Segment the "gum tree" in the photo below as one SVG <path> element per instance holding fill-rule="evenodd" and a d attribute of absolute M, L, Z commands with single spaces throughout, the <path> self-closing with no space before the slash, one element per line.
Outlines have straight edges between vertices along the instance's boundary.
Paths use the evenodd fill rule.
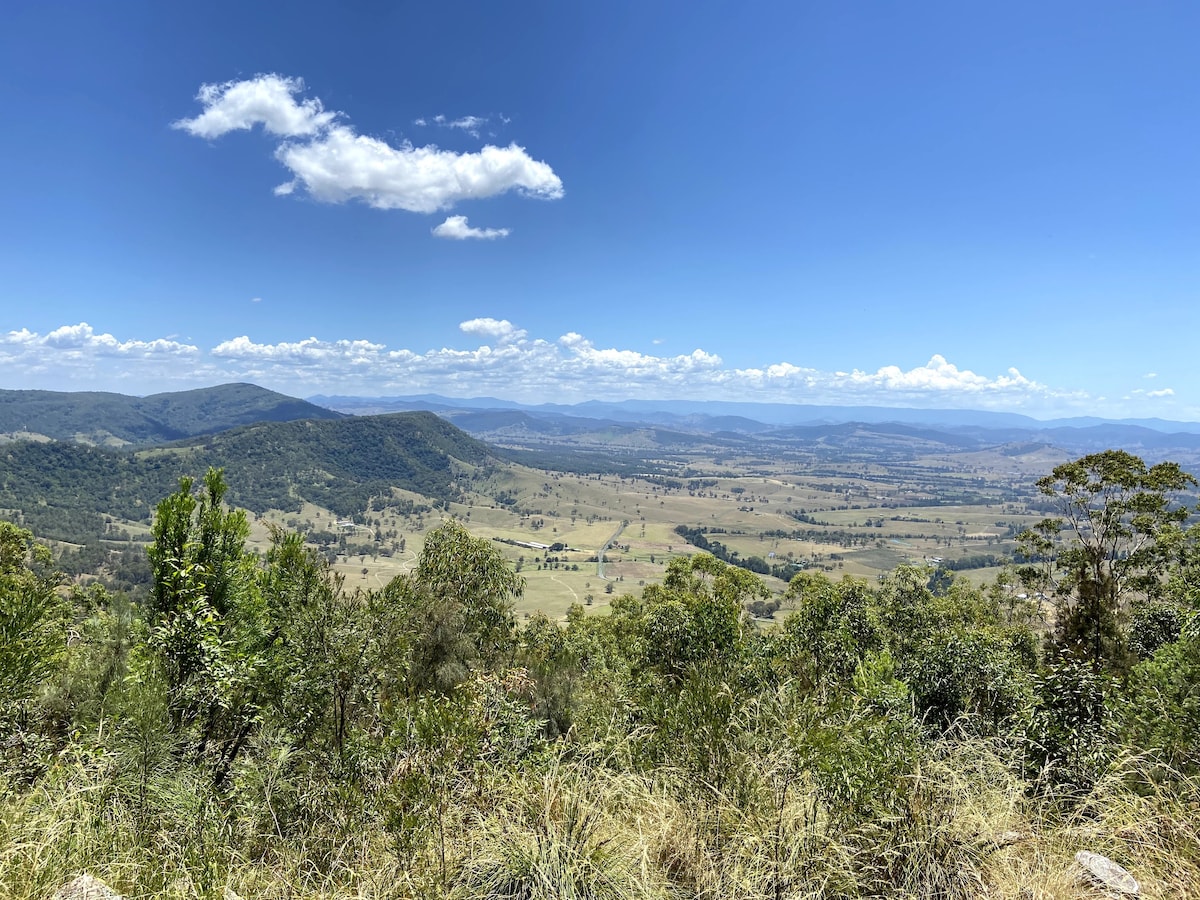
<path fill-rule="evenodd" d="M 516 625 L 512 609 L 514 601 L 522 595 L 525 583 L 488 540 L 472 536 L 463 524 L 451 518 L 427 534 L 415 572 L 399 578 L 390 587 L 406 610 L 411 628 L 410 644 L 409 689 L 419 693 L 429 690 L 448 694 L 474 671 L 498 671 L 513 660 L 517 648 Z"/>
<path fill-rule="evenodd" d="M 1182 502 L 1181 492 L 1197 485 L 1196 479 L 1171 461 L 1149 466 L 1138 457 L 1122 450 L 1108 450 L 1057 466 L 1036 484 L 1041 493 L 1053 499 L 1060 515 L 1046 518 L 1018 537 L 1026 557 L 1041 563 L 1021 570 L 1027 585 L 1052 594 L 1056 604 L 1055 634 L 1061 647 L 1080 654 L 1098 667 L 1122 668 L 1126 654 L 1122 622 L 1131 598 L 1155 595 L 1158 591 L 1190 509 Z"/>

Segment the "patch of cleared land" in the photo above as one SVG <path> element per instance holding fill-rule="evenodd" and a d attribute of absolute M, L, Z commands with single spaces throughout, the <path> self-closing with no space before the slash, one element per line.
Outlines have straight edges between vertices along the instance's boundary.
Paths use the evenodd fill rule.
<path fill-rule="evenodd" d="M 564 474 L 516 466 L 498 468 L 486 480 L 471 483 L 462 502 L 431 510 L 424 498 L 399 493 L 380 509 L 364 511 L 352 524 L 309 504 L 297 513 L 274 513 L 252 521 L 252 544 L 263 551 L 269 540 L 268 523 L 302 530 L 321 545 L 348 586 L 378 587 L 413 568 L 426 532 L 452 515 L 495 546 L 526 580 L 526 591 L 517 608 L 519 616 L 539 611 L 560 619 L 573 603 L 600 612 L 616 595 L 635 593 L 660 580 L 671 558 L 696 552 L 675 527 L 698 528 L 742 559 L 758 557 L 784 574 L 812 567 L 836 578 L 845 575 L 875 579 L 901 564 L 968 563 L 959 573 L 981 584 L 1000 571 L 988 561 L 1008 557 L 1016 534 L 1045 514 L 1028 506 L 1036 497 L 1031 484 L 1053 461 L 1038 459 L 1036 465 L 1001 455 L 970 454 L 965 467 L 962 457 L 933 457 L 895 466 L 866 463 L 802 465 L 787 461 L 691 458 L 678 476 L 644 477 Z M 604 578 L 598 574 L 596 556 L 622 522 L 628 523 L 607 553 Z M 784 591 L 786 580 L 764 578 L 773 591 Z M 418 504 L 416 512 L 399 511 L 409 501 Z"/>

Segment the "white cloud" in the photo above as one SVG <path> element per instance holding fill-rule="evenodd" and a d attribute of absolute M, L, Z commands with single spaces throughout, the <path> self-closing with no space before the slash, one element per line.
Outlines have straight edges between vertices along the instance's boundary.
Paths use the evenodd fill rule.
<path fill-rule="evenodd" d="M 475 138 L 479 138 L 479 129 L 489 121 L 486 117 L 466 116 L 448 123 L 448 127 L 459 129 L 463 130 Z"/>
<path fill-rule="evenodd" d="M 499 320 L 489 317 L 482 317 L 460 322 L 459 329 L 464 333 L 493 338 L 502 344 L 512 343 L 521 341 L 528 335 L 524 329 L 518 329 L 507 319 Z"/>
<path fill-rule="evenodd" d="M 1015 368 L 1009 368 L 1006 374 L 991 379 L 968 370 L 961 370 L 936 353 L 927 364 L 905 371 L 896 366 L 884 366 L 872 374 L 856 370 L 848 374 L 838 373 L 839 383 L 865 386 L 900 393 L 920 394 L 952 391 L 968 394 L 985 394 L 1016 391 L 1041 390 L 1041 386 L 1027 379 Z"/>
<path fill-rule="evenodd" d="M 476 239 L 485 240 L 492 240 L 507 237 L 510 233 L 510 229 L 506 228 L 495 229 L 470 227 L 466 216 L 457 215 L 448 217 L 445 221 L 432 229 L 432 234 L 437 237 L 458 240 Z"/>
<path fill-rule="evenodd" d="M 378 209 L 402 209 L 413 212 L 430 213 L 449 208 L 464 200 L 489 198 L 511 191 L 541 199 L 558 199 L 564 194 L 561 181 L 548 164 L 534 160 L 516 143 L 503 148 L 489 145 L 474 153 L 457 153 L 432 146 L 417 147 L 406 142 L 396 148 L 380 140 L 356 134 L 350 128 L 335 126 L 317 138 L 303 143 L 284 143 L 275 155 L 296 177 L 275 190 L 279 193 L 290 193 L 300 184 L 316 199 L 337 204 L 356 199 Z"/>
<path fill-rule="evenodd" d="M 250 359 L 302 365 L 344 364 L 354 366 L 371 364 L 386 346 L 364 340 L 341 340 L 329 342 L 312 337 L 296 342 L 283 342 L 271 345 L 254 343 L 245 335 L 218 344 L 212 351 L 213 357 L 245 360 Z"/>
<path fill-rule="evenodd" d="M 315 98 L 297 101 L 296 96 L 304 91 L 303 79 L 265 73 L 249 80 L 202 85 L 196 97 L 205 110 L 194 118 L 177 120 L 171 126 L 202 138 L 214 139 L 235 130 L 247 130 L 260 123 L 269 133 L 283 137 L 298 137 L 315 135 L 333 123 L 337 113 L 324 111 L 321 101 Z"/>
<path fill-rule="evenodd" d="M 1175 396 L 1175 391 L 1171 388 L 1166 388 L 1155 390 L 1147 390 L 1143 388 L 1136 388 L 1131 390 L 1121 398 L 1124 400 L 1129 401 L 1133 400 L 1140 401 L 1169 398 Z M 1140 407 L 1133 410 L 1140 415 L 1144 411 Z"/>
<path fill-rule="evenodd" d="M 97 334 L 88 323 L 81 323 L 70 326 L 62 326 L 43 335 L 24 329 L 9 332 L 0 337 L 0 346 L 6 346 L 13 349 L 5 351 L 10 356 L 20 352 L 40 351 L 55 352 L 70 356 L 173 357 L 190 357 L 199 354 L 199 347 L 167 339 L 121 341 L 107 333 Z"/>
<path fill-rule="evenodd" d="M 563 361 L 565 366 L 583 378 L 600 380 L 605 383 L 628 383 L 645 379 L 651 383 L 665 381 L 683 388 L 685 380 L 698 374 L 702 376 L 720 372 L 721 358 L 698 349 L 691 354 L 672 357 L 659 357 L 630 350 L 598 349 L 587 339 L 575 332 L 570 332 L 559 338 L 558 344 L 568 352 Z"/>
<path fill-rule="evenodd" d="M 990 379 L 958 368 L 935 356 L 929 364 L 906 371 L 891 365 L 874 372 L 825 372 L 783 361 L 758 369 L 726 369 L 719 355 L 700 349 L 678 356 L 661 356 L 613 347 L 599 347 L 582 335 L 571 331 L 555 341 L 527 340 L 527 334 L 507 320 L 481 318 L 460 323 L 460 331 L 487 339 L 494 345 L 468 349 L 445 348 L 419 353 L 407 349 L 389 350 L 368 342 L 322 342 L 314 338 L 296 343 L 256 344 L 245 337 L 226 342 L 212 351 L 214 356 L 259 364 L 253 371 L 277 378 L 299 377 L 306 382 L 365 376 L 363 390 L 402 389 L 406 392 L 435 391 L 463 395 L 498 391 L 515 399 L 585 399 L 603 396 L 631 396 L 716 399 L 751 399 L 805 403 L 967 405 L 997 408 L 1019 408 L 1030 402 L 1071 400 L 1013 372 Z"/>
<path fill-rule="evenodd" d="M 205 363 L 198 347 L 169 338 L 121 340 L 108 333 L 97 333 L 87 322 L 57 328 L 43 334 L 24 328 L 0 334 L 0 376 L 7 387 L 23 386 L 55 390 L 85 390 L 116 389 L 135 382 L 134 392 L 144 383 L 159 385 L 185 380 L 211 378 L 214 374 Z"/>
<path fill-rule="evenodd" d="M 457 119 L 450 120 L 444 115 L 440 114 L 433 117 L 431 121 L 439 127 L 456 129 L 461 130 L 478 139 L 480 135 L 480 130 L 490 121 L 490 117 L 484 117 L 471 115 L 463 116 Z M 430 120 L 422 117 L 414 120 L 414 124 L 420 126 L 426 126 Z M 501 121 L 506 124 L 511 120 L 500 115 Z"/>
<path fill-rule="evenodd" d="M 475 347 L 446 347 L 420 352 L 375 340 L 306 338 L 298 341 L 261 342 L 244 335 L 221 342 L 207 351 L 173 339 L 119 339 L 81 322 L 40 334 L 25 328 L 0 334 L 0 375 L 7 384 L 68 389 L 118 389 L 152 391 L 230 381 L 251 381 L 301 396 L 319 392 L 376 395 L 434 392 L 458 396 L 494 395 L 530 402 L 567 402 L 604 398 L 712 399 L 817 404 L 946 407 L 1013 410 L 1041 416 L 1084 413 L 1119 416 L 1155 414 L 1194 415 L 1179 404 L 1173 389 L 1141 390 L 1109 400 L 1080 391 L 1047 386 L 1013 369 L 989 376 L 955 365 L 939 354 L 909 370 L 896 365 L 833 372 L 786 360 L 749 368 L 729 367 L 718 354 L 699 348 L 687 354 L 663 355 L 597 344 L 578 332 L 568 332 L 555 340 L 535 338 L 506 318 L 480 317 L 459 322 L 459 331 L 481 343 Z"/>
<path fill-rule="evenodd" d="M 301 187 L 317 200 L 336 204 L 357 200 L 375 208 L 431 213 L 450 208 L 462 200 L 483 199 L 513 192 L 543 200 L 563 197 L 563 183 L 548 164 L 534 159 L 515 142 L 505 147 L 486 145 L 476 152 L 461 153 L 403 142 L 397 147 L 340 123 L 341 114 L 326 110 L 318 99 L 297 99 L 305 87 L 301 79 L 270 74 L 243 81 L 203 86 L 196 98 L 205 106 L 200 116 L 175 122 L 172 126 L 208 140 L 261 124 L 268 133 L 284 138 L 274 155 L 294 176 L 273 190 L 282 197 Z M 432 121 L 445 127 L 461 129 L 477 137 L 479 127 L 487 120 L 473 115 L 450 121 L 440 114 Z M 501 237 L 504 229 L 484 230 L 479 235 L 468 233 L 463 237 Z"/>

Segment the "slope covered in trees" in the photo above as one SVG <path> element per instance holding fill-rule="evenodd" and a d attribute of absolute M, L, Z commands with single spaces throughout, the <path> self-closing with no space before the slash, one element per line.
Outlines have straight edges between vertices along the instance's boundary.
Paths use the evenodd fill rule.
<path fill-rule="evenodd" d="M 800 573 L 787 588 L 795 610 L 777 629 L 760 630 L 745 613 L 768 593 L 755 574 L 702 553 L 672 560 L 661 583 L 613 602 L 610 615 L 517 620 L 511 609 L 524 584 L 492 545 L 451 520 L 429 534 L 415 569 L 378 589 L 349 591 L 300 537 L 279 530 L 265 558 L 246 551 L 246 517 L 225 503 L 232 491 L 219 471 L 182 484 L 156 506 L 151 553 L 154 587 L 143 607 L 97 589 L 60 593 L 46 553 L 16 527 L 0 525 L 0 894 L 23 900 L 46 897 L 69 876 L 88 869 L 128 896 L 243 897 L 706 898 L 1079 896 L 1076 851 L 1098 851 L 1132 871 L 1147 896 L 1196 897 L 1200 880 L 1200 537 L 1177 512 L 1179 473 L 1108 454 L 1058 469 L 1042 483 L 1067 522 L 1085 484 L 1099 487 L 1085 503 L 1113 533 L 1100 558 L 1088 547 L 1095 529 L 1039 528 L 1041 558 L 983 588 L 904 566 L 877 583 Z M 1098 654 L 1081 623 L 1094 582 L 1119 573 L 1123 588 L 1099 615 L 1116 629 Z M 1043 588 L 1042 604 L 1017 577 Z"/>
<path fill-rule="evenodd" d="M 102 392 L 59 392 L 35 390 L 0 390 L 0 435 L 24 433 L 41 435 L 57 440 L 102 444 L 158 444 L 259 422 L 343 418 L 343 414 L 253 385 L 244 383 L 138 397 Z"/>
<path fill-rule="evenodd" d="M 362 512 L 373 495 L 389 494 L 393 487 L 413 491 L 437 500 L 456 496 L 455 478 L 463 465 L 484 466 L 496 452 L 430 413 L 402 413 L 383 416 L 257 424 L 151 450 L 128 452 L 67 443 L 18 441 L 0 446 L 0 509 L 19 511 L 24 526 L 45 537 L 81 542 L 103 533 L 103 516 L 110 515 L 134 521 L 148 520 L 157 498 L 167 494 L 182 475 L 215 466 L 226 469 L 232 485 L 229 501 L 251 511 L 296 509 L 304 499 L 346 516 Z"/>

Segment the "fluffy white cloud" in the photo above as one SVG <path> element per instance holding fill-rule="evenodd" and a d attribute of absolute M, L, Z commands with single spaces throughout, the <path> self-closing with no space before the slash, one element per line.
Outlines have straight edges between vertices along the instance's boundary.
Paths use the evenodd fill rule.
<path fill-rule="evenodd" d="M 9 332 L 0 338 L 0 352 L 10 357 L 27 352 L 45 350 L 78 357 L 86 355 L 132 357 L 192 357 L 199 353 L 198 347 L 168 339 L 157 339 L 149 341 L 134 340 L 122 341 L 107 333 L 98 334 L 87 322 L 69 326 L 62 326 L 43 335 L 24 329 Z"/>
<path fill-rule="evenodd" d="M 450 208 L 462 200 L 490 198 L 511 191 L 545 200 L 563 197 L 563 183 L 548 164 L 534 159 L 516 143 L 503 147 L 487 145 L 475 152 L 461 153 L 403 142 L 397 146 L 359 133 L 340 121 L 340 113 L 325 110 L 318 98 L 298 99 L 304 87 L 301 79 L 270 74 L 243 81 L 203 86 L 196 98 L 205 106 L 200 116 L 175 122 L 172 126 L 208 139 L 261 124 L 266 131 L 285 139 L 276 150 L 276 158 L 293 174 L 291 179 L 275 188 L 276 195 L 287 195 L 302 187 L 317 200 L 336 204 L 357 200 L 375 208 L 430 213 Z M 506 229 L 472 229 L 446 221 L 434 231 L 445 237 L 503 237 Z M 439 115 L 434 122 L 478 136 L 478 128 L 487 120 L 470 115 L 453 121 Z"/>
<path fill-rule="evenodd" d="M 507 319 L 499 320 L 489 317 L 482 317 L 461 322 L 458 327 L 463 333 L 493 338 L 501 344 L 511 343 L 523 340 L 528 335 L 524 329 L 518 329 Z"/>
<path fill-rule="evenodd" d="M 570 332 L 559 338 L 558 344 L 567 352 L 563 358 L 563 365 L 582 379 L 606 384 L 629 385 L 640 382 L 670 384 L 683 389 L 696 377 L 702 382 L 719 383 L 723 378 L 720 357 L 698 349 L 689 354 L 672 357 L 661 357 L 630 350 L 598 349 L 588 340 L 578 333 Z"/>
<path fill-rule="evenodd" d="M 245 335 L 221 342 L 206 352 L 172 338 L 122 340 L 80 322 L 41 334 L 25 328 L 0 334 L 0 374 L 10 386 L 154 391 L 230 381 L 250 381 L 300 396 L 319 392 L 376 395 L 434 392 L 458 396 L 490 394 L 528 402 L 634 398 L 747 400 L 817 404 L 988 408 L 1049 415 L 1103 412 L 1109 415 L 1197 415 L 1179 403 L 1172 388 L 1150 391 L 1140 388 L 1114 400 L 1044 385 L 1013 369 L 990 377 L 955 365 L 939 354 L 911 370 L 891 365 L 872 370 L 825 371 L 784 360 L 751 369 L 728 367 L 718 354 L 701 349 L 675 356 L 596 344 L 580 333 L 570 331 L 553 341 L 533 337 L 506 318 L 481 317 L 459 322 L 459 331 L 481 343 L 473 348 L 444 347 L 421 352 L 364 339 L 258 342 Z"/>
<path fill-rule="evenodd" d="M 493 229 L 473 227 L 469 226 L 467 216 L 448 216 L 447 219 L 431 230 L 434 236 L 447 239 L 462 240 L 474 239 L 491 240 L 507 237 L 511 231 L 506 228 Z"/>
<path fill-rule="evenodd" d="M 924 393 L 953 392 L 969 394 L 1034 391 L 1043 390 L 1042 386 L 1025 378 L 1016 368 L 1010 368 L 1006 374 L 991 378 L 977 374 L 969 370 L 961 370 L 940 355 L 934 355 L 926 365 L 905 371 L 896 366 L 885 366 L 871 374 L 857 370 L 850 373 L 837 373 L 836 378 L 838 383 L 884 389 L 891 392 L 920 394 Z"/>
<path fill-rule="evenodd" d="M 548 164 L 534 160 L 515 143 L 506 147 L 486 146 L 477 152 L 461 154 L 431 146 L 416 147 L 406 142 L 395 148 L 383 141 L 354 133 L 351 129 L 337 125 L 309 142 L 284 143 L 275 155 L 296 177 L 275 190 L 283 195 L 302 185 L 315 199 L 336 204 L 356 199 L 378 209 L 401 209 L 425 214 L 448 208 L 463 200 L 484 199 L 512 191 L 542 199 L 559 199 L 563 194 L 562 182 Z"/>
<path fill-rule="evenodd" d="M 142 384 L 154 384 L 157 391 L 182 380 L 197 384 L 211 384 L 215 371 L 205 363 L 198 347 L 169 338 L 146 340 L 121 340 L 108 333 L 97 333 L 87 322 L 57 328 L 43 334 L 24 328 L 0 334 L 0 374 L 6 387 L 25 387 L 58 390 L 139 390 Z"/>
<path fill-rule="evenodd" d="M 296 342 L 283 342 L 275 344 L 259 344 L 250 340 L 248 336 L 242 336 L 217 344 L 211 351 L 214 357 L 242 360 L 254 360 L 306 365 L 342 364 L 356 366 L 372 364 L 385 346 L 364 340 L 341 340 L 329 342 L 312 337 Z"/>
<path fill-rule="evenodd" d="M 319 98 L 296 100 L 304 89 L 303 79 L 265 73 L 249 80 L 202 85 L 195 98 L 204 106 L 203 112 L 194 118 L 177 120 L 171 126 L 202 138 L 214 139 L 235 130 L 247 130 L 260 123 L 269 133 L 284 137 L 313 136 L 333 123 L 337 113 L 325 111 Z"/>

